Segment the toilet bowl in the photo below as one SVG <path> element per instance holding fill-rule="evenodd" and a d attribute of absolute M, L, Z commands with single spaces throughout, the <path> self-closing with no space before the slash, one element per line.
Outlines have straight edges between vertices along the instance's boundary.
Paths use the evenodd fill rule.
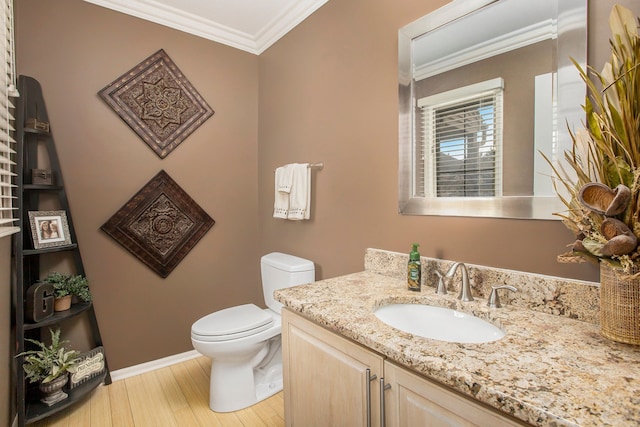
<path fill-rule="evenodd" d="M 275 252 L 261 257 L 261 270 L 263 291 L 267 308 L 263 309 L 253 304 L 245 304 L 224 309 L 202 317 L 193 324 L 191 330 L 191 338 L 194 349 L 211 359 L 210 392 L 210 408 L 217 412 L 230 412 L 248 407 L 265 399 L 282 390 L 281 320 L 280 315 L 282 305 L 273 298 L 273 292 L 278 289 L 315 281 L 315 270 L 312 262 L 295 256 Z"/>

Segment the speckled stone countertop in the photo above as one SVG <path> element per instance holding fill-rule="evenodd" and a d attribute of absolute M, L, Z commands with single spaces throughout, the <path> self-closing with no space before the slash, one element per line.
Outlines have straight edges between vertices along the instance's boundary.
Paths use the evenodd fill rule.
<path fill-rule="evenodd" d="M 597 287 L 587 282 L 575 282 L 500 270 L 468 266 L 474 290 L 475 302 L 459 302 L 454 289 L 447 295 L 437 295 L 428 284 L 418 293 L 407 290 L 405 279 L 397 277 L 406 267 L 407 255 L 369 249 L 365 258 L 365 271 L 276 291 L 276 299 L 292 310 L 417 372 L 530 424 L 540 426 L 640 426 L 640 348 L 610 341 L 601 336 L 593 310 L 594 298 L 597 307 Z M 378 320 L 373 313 L 376 307 L 387 304 L 408 302 L 442 306 L 473 314 L 502 328 L 507 334 L 501 340 L 480 344 L 451 343 L 423 338 L 399 331 Z M 502 309 L 488 309 L 482 288 L 490 283 L 498 285 L 507 283 L 519 288 L 518 297 L 507 298 L 510 291 L 501 295 Z M 423 258 L 423 265 L 443 271 L 442 266 L 429 264 L 436 261 Z M 567 292 L 575 297 L 567 298 Z"/>

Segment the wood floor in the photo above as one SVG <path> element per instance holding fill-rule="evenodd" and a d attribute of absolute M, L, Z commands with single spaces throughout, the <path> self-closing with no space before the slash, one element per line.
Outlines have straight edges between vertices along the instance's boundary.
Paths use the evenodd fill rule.
<path fill-rule="evenodd" d="M 30 425 L 38 427 L 106 427 L 110 426 L 135 427 L 199 427 L 231 426 L 258 427 L 284 426 L 284 406 L 282 392 L 249 408 L 232 413 L 217 413 L 210 410 L 208 405 L 209 387 L 210 359 L 202 356 L 185 362 L 114 382 L 108 386 L 100 386 L 84 401 L 48 418 Z"/>

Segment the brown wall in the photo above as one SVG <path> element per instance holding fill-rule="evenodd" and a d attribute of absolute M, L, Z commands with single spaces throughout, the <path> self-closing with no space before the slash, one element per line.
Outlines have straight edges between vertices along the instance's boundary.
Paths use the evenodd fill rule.
<path fill-rule="evenodd" d="M 77 0 L 21 0 L 16 3 L 17 72 L 36 78 L 42 86 L 85 266 L 95 301 L 96 311 L 110 366 L 117 369 L 191 350 L 190 326 L 199 317 L 222 308 L 250 301 L 262 304 L 259 269 L 257 174 L 258 162 L 257 116 L 258 100 L 258 56 Z M 164 49 L 216 113 L 162 161 L 97 95 L 98 91 L 160 48 Z M 214 226 L 166 279 L 161 278 L 100 230 L 100 226 L 162 168 L 217 222 Z"/>
<path fill-rule="evenodd" d="M 398 29 L 442 5 L 446 1 L 435 1 L 335 0 L 329 2 L 260 57 L 259 159 L 260 221 L 262 252 L 278 249 L 297 253 L 316 261 L 323 278 L 362 270 L 362 258 L 365 248 L 373 247 L 408 253 L 411 242 L 418 242 L 423 255 L 530 272 L 595 280 L 598 272 L 595 267 L 557 264 L 556 255 L 565 251 L 573 236 L 557 221 L 535 221 L 479 218 L 404 216 L 398 214 L 398 135 L 397 34 Z M 307 162 L 324 161 L 325 169 L 314 174 L 315 187 L 311 220 L 308 224 L 271 219 L 273 167 L 290 161 Z M 607 26 L 602 24 L 609 14 L 610 4 L 599 18 L 598 33 L 608 40 Z"/>
<path fill-rule="evenodd" d="M 18 72 L 37 78 L 42 85 L 64 173 L 78 235 L 111 368 L 116 369 L 190 350 L 189 327 L 200 315 L 241 302 L 263 303 L 259 285 L 259 255 L 274 250 L 289 252 L 315 261 L 319 279 L 362 270 L 364 249 L 370 246 L 408 253 L 411 242 L 420 242 L 423 255 L 532 272 L 593 280 L 598 278 L 595 267 L 558 264 L 555 257 L 573 237 L 559 222 L 465 218 L 402 216 L 397 213 L 397 110 L 397 29 L 447 2 L 443 0 L 332 0 L 259 57 L 77 0 L 21 0 L 16 2 Z M 164 48 L 217 113 L 164 160 L 160 160 L 96 95 L 103 86 L 160 48 Z M 167 171 L 218 223 L 166 280 L 160 278 L 100 231 L 99 227 L 161 168 Z M 286 162 L 325 162 L 325 169 L 314 172 L 312 220 L 303 223 L 272 219 L 274 168 Z M 606 22 L 613 0 L 591 0 L 589 60 L 599 69 L 608 56 L 608 29 Z M 640 14 L 637 0 L 616 1 L 624 4 Z M 1 269 L 9 252 L 0 248 Z M 9 378 L 2 366 L 0 377 Z"/>

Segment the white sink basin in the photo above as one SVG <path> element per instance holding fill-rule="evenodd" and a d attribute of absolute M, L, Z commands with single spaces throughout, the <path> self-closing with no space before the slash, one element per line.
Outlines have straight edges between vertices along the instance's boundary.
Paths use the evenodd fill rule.
<path fill-rule="evenodd" d="M 506 334 L 499 328 L 484 320 L 469 314 L 446 308 L 419 304 L 392 304 L 378 307 L 374 313 L 376 317 L 393 328 L 419 336 L 443 341 L 461 343 L 482 343 L 500 340 Z"/>

